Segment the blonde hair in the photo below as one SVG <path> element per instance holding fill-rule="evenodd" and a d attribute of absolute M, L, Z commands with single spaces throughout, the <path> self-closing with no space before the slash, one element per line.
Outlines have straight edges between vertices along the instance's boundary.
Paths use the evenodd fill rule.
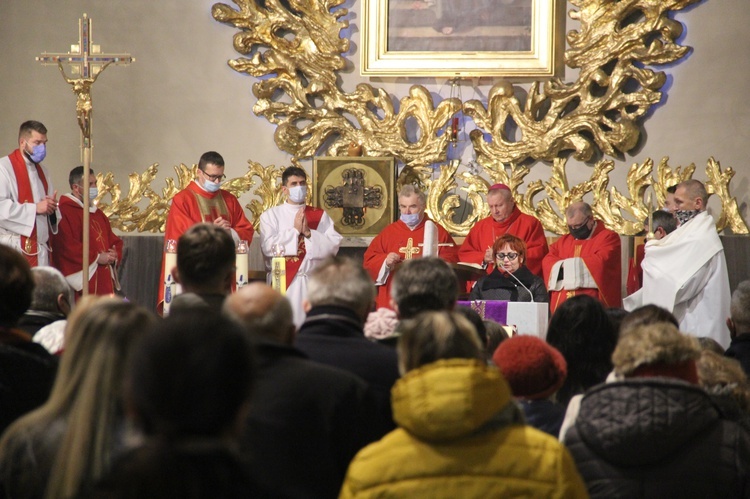
<path fill-rule="evenodd" d="M 114 437 L 122 418 L 122 385 L 126 360 L 133 344 L 156 320 L 154 316 L 142 308 L 119 299 L 90 297 L 81 301 L 69 319 L 65 332 L 65 349 L 49 399 L 44 405 L 16 421 L 7 431 L 0 442 L 0 462 L 12 454 L 12 443 L 16 439 L 45 432 L 54 421 L 63 420 L 66 426 L 53 452 L 45 494 L 46 498 L 73 497 L 80 493 L 84 485 L 98 480 L 108 471 L 115 442 Z"/>
<path fill-rule="evenodd" d="M 403 324 L 401 336 L 398 343 L 399 367 L 403 374 L 409 371 L 441 359 L 462 358 L 485 361 L 484 351 L 478 335 L 472 323 L 459 313 L 443 311 L 436 312 L 424 312 Z"/>

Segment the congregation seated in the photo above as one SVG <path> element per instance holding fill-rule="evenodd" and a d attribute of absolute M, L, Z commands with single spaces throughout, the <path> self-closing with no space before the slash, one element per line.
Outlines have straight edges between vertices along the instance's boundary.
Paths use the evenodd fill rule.
<path fill-rule="evenodd" d="M 272 497 L 268 491 L 262 492 L 252 480 L 236 448 L 237 439 L 247 410 L 254 379 L 255 362 L 249 345 L 239 324 L 215 314 L 197 310 L 165 319 L 137 345 L 129 363 L 126 378 L 128 410 L 134 422 L 145 435 L 145 442 L 125 454 L 114 464 L 110 473 L 100 481 L 91 497 L 98 498 L 223 498 Z"/>
<path fill-rule="evenodd" d="M 32 301 L 34 282 L 28 262 L 21 254 L 8 246 L 0 245 L 0 433 L 20 416 L 38 407 L 46 401 L 52 387 L 57 367 L 57 359 L 42 346 L 33 342 L 31 334 L 17 327 L 18 321 L 28 309 Z"/>
<path fill-rule="evenodd" d="M 459 314 L 443 311 L 424 313 L 404 324 L 398 346 L 399 364 L 403 377 L 395 384 L 392 392 L 394 415 L 398 428 L 358 453 L 350 465 L 340 498 L 373 497 L 429 497 L 433 498 L 478 497 L 586 497 L 585 487 L 567 450 L 554 438 L 523 423 L 523 415 L 512 399 L 510 389 L 497 368 L 487 365 L 481 345 L 472 325 Z"/>
<path fill-rule="evenodd" d="M 46 403 L 18 420 L 8 428 L 0 442 L 0 485 L 4 496 L 31 498 L 54 497 L 80 497 L 89 492 L 92 485 L 108 471 L 114 458 L 124 449 L 126 431 L 122 385 L 126 360 L 135 341 L 143 336 L 156 318 L 140 307 L 114 298 L 91 298 L 83 299 L 72 314 L 66 329 L 66 346 L 52 391 Z"/>
<path fill-rule="evenodd" d="M 375 433 L 389 421 L 375 424 L 374 402 L 367 383 L 350 372 L 310 360 L 293 346 L 295 331 L 292 308 L 288 300 L 275 290 L 262 283 L 250 283 L 228 297 L 224 307 L 226 314 L 240 321 L 248 338 L 253 342 L 258 359 L 258 370 L 240 448 L 256 481 L 266 489 L 273 489 L 277 497 L 336 497 L 341 487 L 347 466 L 358 450 L 368 443 L 382 436 L 383 432 Z"/>
<path fill-rule="evenodd" d="M 473 300 L 498 300 L 528 302 L 548 302 L 549 298 L 543 279 L 529 270 L 526 265 L 526 245 L 523 240 L 511 234 L 506 234 L 497 238 L 492 248 L 495 267 L 489 274 L 480 278 L 473 287 L 469 297 Z"/>
<path fill-rule="evenodd" d="M 615 374 L 623 380 L 600 385 L 589 390 L 583 397 L 576 423 L 566 434 L 565 441 L 593 498 L 634 497 L 750 497 L 750 435 L 737 423 L 725 419 L 707 392 L 700 388 L 696 362 L 701 354 L 696 338 L 681 333 L 670 323 L 658 323 L 632 329 L 620 339 L 612 356 Z"/>
<path fill-rule="evenodd" d="M 739 283 L 736 289 L 732 295 L 730 309 L 730 318 L 726 321 L 730 330 L 731 342 L 725 353 L 726 356 L 735 359 L 739 361 L 744 371 L 750 376 L 750 279 Z"/>

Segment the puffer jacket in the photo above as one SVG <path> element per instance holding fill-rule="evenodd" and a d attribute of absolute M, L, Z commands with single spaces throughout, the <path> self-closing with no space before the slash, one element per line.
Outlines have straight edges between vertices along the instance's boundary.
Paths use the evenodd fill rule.
<path fill-rule="evenodd" d="M 512 401 L 510 389 L 498 370 L 477 361 L 462 359 L 441 360 L 410 372 L 397 382 L 392 391 L 392 402 L 397 429 L 360 451 L 350 465 L 340 498 L 367 498 L 428 497 L 432 498 L 511 497 L 587 497 L 585 487 L 567 450 L 556 439 L 525 424 L 519 409 Z"/>
<path fill-rule="evenodd" d="M 748 474 L 750 470 L 750 436 L 735 423 L 722 419 L 719 411 L 702 388 L 680 381 L 661 378 L 622 380 L 594 387 L 583 397 L 576 423 L 566 434 L 565 440 L 592 497 L 611 498 L 709 498 L 750 497 Z"/>

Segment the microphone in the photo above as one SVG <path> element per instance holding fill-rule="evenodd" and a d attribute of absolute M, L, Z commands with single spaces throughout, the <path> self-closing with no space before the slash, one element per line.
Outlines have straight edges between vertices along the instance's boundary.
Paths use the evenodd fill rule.
<path fill-rule="evenodd" d="M 534 303 L 534 299 L 533 294 L 530 290 L 530 289 L 525 286 L 517 277 L 510 272 L 505 272 L 509 275 L 529 293 L 531 300 L 532 303 Z"/>

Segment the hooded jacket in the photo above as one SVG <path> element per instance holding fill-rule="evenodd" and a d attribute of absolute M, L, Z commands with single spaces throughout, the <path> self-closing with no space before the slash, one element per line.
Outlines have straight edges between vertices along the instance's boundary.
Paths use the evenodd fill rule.
<path fill-rule="evenodd" d="M 350 465 L 340 497 L 428 497 L 432 498 L 507 497 L 587 497 L 584 485 L 567 450 L 554 438 L 524 424 L 520 410 L 513 402 L 509 387 L 497 369 L 474 360 L 452 359 L 435 362 L 411 371 L 396 383 L 392 391 L 392 402 L 395 421 L 399 427 L 377 442 L 361 450 Z"/>
<path fill-rule="evenodd" d="M 750 497 L 750 491 L 747 474 L 750 470 L 750 436 L 735 423 L 723 419 L 707 393 L 698 387 L 681 381 L 662 378 L 643 378 L 610 383 L 592 388 L 583 398 L 576 423 L 566 434 L 565 440 L 592 497 L 613 498 L 665 497 Z"/>

